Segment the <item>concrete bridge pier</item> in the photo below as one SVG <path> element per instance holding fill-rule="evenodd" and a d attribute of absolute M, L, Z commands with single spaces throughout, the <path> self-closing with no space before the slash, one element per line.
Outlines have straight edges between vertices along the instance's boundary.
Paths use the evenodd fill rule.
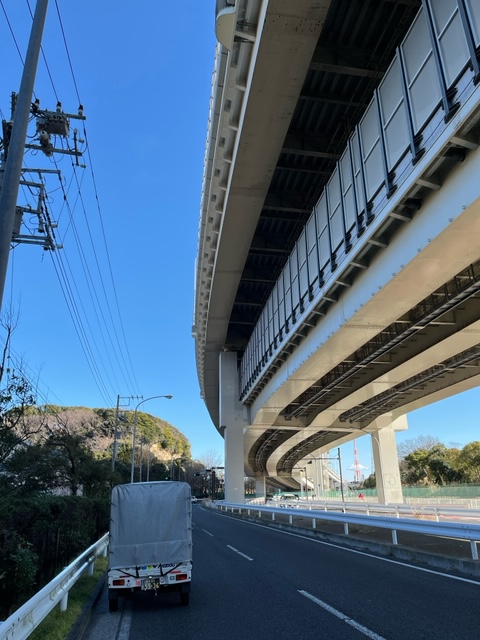
<path fill-rule="evenodd" d="M 266 489 L 265 478 L 258 478 L 255 480 L 256 496 L 258 498 L 265 498 L 266 496 Z"/>
<path fill-rule="evenodd" d="M 379 504 L 404 503 L 401 483 L 397 449 L 395 431 L 408 429 L 407 416 L 401 416 L 386 426 L 371 433 L 374 460 L 377 491 Z"/>
<path fill-rule="evenodd" d="M 237 368 L 237 354 L 233 352 L 222 352 L 219 357 L 219 382 L 219 399 L 220 421 L 221 428 L 224 429 L 225 456 L 225 501 L 236 503 L 245 504 L 244 479 L 245 475 L 244 468 L 244 431 L 248 423 L 247 418 L 247 410 L 238 400 L 239 394 L 237 384 L 238 379 Z"/>
<path fill-rule="evenodd" d="M 329 463 L 328 459 L 331 457 L 329 449 L 320 455 L 320 459 L 319 461 L 320 465 L 319 476 L 319 487 L 320 491 L 329 491 L 330 488 Z"/>

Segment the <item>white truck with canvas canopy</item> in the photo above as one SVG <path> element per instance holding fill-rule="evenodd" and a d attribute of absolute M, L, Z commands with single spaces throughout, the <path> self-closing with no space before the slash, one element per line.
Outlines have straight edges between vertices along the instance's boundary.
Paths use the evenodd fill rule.
<path fill-rule="evenodd" d="M 110 529 L 108 583 L 109 611 L 118 610 L 118 597 L 133 591 L 153 591 L 157 594 L 165 591 L 179 591 L 181 604 L 188 605 L 191 582 L 192 560 L 192 522 L 191 489 L 187 483 L 170 481 L 132 483 L 115 486 L 112 491 Z"/>

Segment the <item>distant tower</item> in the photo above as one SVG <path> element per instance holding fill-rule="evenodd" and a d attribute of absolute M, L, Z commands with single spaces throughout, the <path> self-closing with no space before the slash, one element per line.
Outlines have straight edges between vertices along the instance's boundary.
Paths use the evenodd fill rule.
<path fill-rule="evenodd" d="M 356 482 L 360 482 L 360 465 L 358 457 L 358 453 L 356 444 L 356 440 L 354 440 L 354 481 Z"/>
<path fill-rule="evenodd" d="M 354 482 L 359 483 L 363 480 L 362 473 L 361 474 L 362 469 L 367 469 L 367 467 L 359 463 L 358 454 L 356 443 L 356 440 L 354 440 L 354 464 L 349 468 L 354 470 Z"/>

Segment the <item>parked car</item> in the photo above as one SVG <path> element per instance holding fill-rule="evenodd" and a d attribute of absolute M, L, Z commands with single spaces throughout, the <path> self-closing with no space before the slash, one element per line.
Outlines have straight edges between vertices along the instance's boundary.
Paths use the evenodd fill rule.
<path fill-rule="evenodd" d="M 299 498 L 298 494 L 290 493 L 286 493 L 282 495 L 281 495 L 280 499 L 283 500 L 299 500 Z"/>
<path fill-rule="evenodd" d="M 194 504 L 198 503 L 198 500 L 196 496 L 191 496 L 191 503 Z"/>

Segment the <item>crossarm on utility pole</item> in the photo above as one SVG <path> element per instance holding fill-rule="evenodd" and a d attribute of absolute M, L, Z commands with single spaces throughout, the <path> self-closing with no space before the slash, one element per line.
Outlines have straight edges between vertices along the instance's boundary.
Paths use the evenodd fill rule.
<path fill-rule="evenodd" d="M 30 112 L 35 78 L 48 4 L 48 0 L 37 0 L 21 83 L 15 110 L 8 154 L 5 164 L 2 168 L 4 172 L 0 195 L 0 311 L 1 308 L 8 266 L 8 262 L 15 217 L 15 212 L 22 169 L 25 142 Z"/>

